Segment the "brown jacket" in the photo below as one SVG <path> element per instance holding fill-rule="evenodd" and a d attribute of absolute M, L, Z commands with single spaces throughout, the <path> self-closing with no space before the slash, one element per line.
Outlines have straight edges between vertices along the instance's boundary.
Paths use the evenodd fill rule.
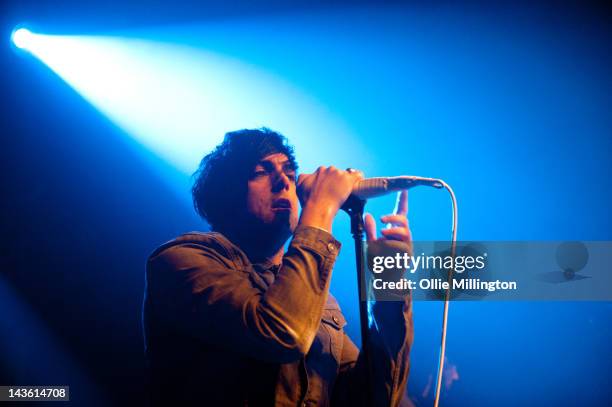
<path fill-rule="evenodd" d="M 341 245 L 328 233 L 317 228 L 298 226 L 280 266 L 271 264 L 252 264 L 240 249 L 219 233 L 189 233 L 163 245 L 152 254 L 147 264 L 146 287 L 143 317 L 147 361 L 149 365 L 152 404 L 159 405 L 252 406 L 351 406 L 367 405 L 363 390 L 363 362 L 359 357 L 359 350 L 344 332 L 345 319 L 335 299 L 328 293 L 332 269 Z M 412 340 L 412 317 L 411 304 L 409 298 L 399 302 L 377 302 L 372 304 L 374 319 L 370 333 L 374 404 L 378 406 L 398 406 L 404 394 L 409 370 L 409 353 Z"/>

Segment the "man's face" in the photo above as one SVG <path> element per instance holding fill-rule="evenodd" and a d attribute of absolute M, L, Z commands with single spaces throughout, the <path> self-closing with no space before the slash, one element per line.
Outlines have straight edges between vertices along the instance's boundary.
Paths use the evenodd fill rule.
<path fill-rule="evenodd" d="M 281 153 L 275 153 L 264 157 L 258 162 L 252 172 L 248 182 L 247 205 L 247 213 L 254 217 L 266 227 L 270 225 L 270 232 L 286 233 L 287 237 L 295 230 L 298 220 L 299 203 L 296 191 L 296 172 L 287 156 Z"/>

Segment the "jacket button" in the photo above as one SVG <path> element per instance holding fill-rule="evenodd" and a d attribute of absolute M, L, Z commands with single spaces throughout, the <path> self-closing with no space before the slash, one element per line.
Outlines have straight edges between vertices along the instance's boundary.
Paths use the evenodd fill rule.
<path fill-rule="evenodd" d="M 333 316 L 332 319 L 337 325 L 340 325 L 340 322 L 338 317 L 337 316 Z"/>
<path fill-rule="evenodd" d="M 336 249 L 335 245 L 331 242 L 329 243 L 328 243 L 327 247 L 329 252 L 333 252 L 332 253 L 336 251 Z"/>

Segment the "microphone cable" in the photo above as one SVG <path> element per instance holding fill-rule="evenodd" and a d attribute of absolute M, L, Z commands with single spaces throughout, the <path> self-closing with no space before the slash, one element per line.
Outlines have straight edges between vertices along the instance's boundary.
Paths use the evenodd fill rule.
<path fill-rule="evenodd" d="M 434 407 L 438 407 L 440 397 L 443 374 L 446 345 L 448 321 L 448 316 L 452 283 L 452 278 L 454 273 L 455 265 L 457 231 L 457 223 L 458 213 L 456 197 L 452 188 L 442 180 L 438 180 L 449 193 L 452 201 L 452 209 L 453 213 L 452 220 L 451 258 L 453 259 L 452 266 L 448 278 L 448 287 L 446 290 L 444 304 L 442 323 L 441 340 L 438 365 L 434 403 Z"/>

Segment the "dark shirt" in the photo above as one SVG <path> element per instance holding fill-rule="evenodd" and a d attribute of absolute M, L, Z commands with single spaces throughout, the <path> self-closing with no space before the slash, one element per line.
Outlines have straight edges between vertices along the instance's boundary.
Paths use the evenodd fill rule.
<path fill-rule="evenodd" d="M 363 386 L 364 362 L 359 356 L 359 350 L 344 332 L 345 318 L 329 290 L 332 269 L 341 245 L 325 230 L 298 225 L 281 265 L 251 263 L 245 253 L 220 233 L 189 233 L 163 245 L 150 256 L 147 265 L 143 319 L 147 360 L 150 374 L 151 400 L 154 405 L 253 406 L 352 406 L 367 405 Z M 374 404 L 378 406 L 398 406 L 404 395 L 409 371 L 409 353 L 413 335 L 411 301 L 407 298 L 400 302 L 373 302 L 373 321 L 370 332 Z"/>

